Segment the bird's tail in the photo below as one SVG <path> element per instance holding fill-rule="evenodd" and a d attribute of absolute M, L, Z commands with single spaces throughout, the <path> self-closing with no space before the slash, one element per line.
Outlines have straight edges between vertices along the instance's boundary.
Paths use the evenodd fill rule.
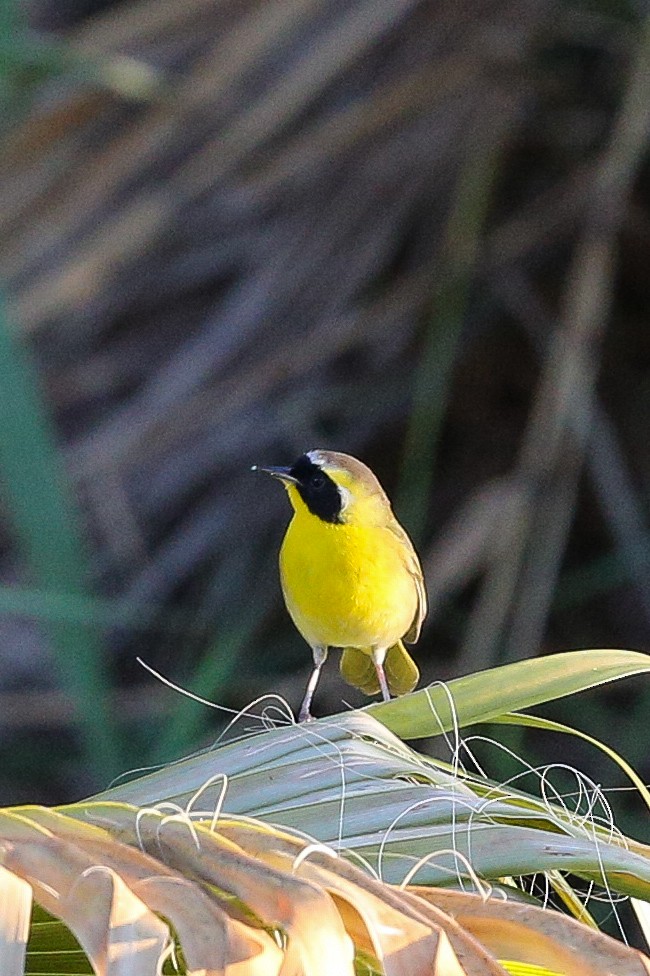
<path fill-rule="evenodd" d="M 390 692 L 397 696 L 413 691 L 419 679 L 419 670 L 401 640 L 387 650 L 384 669 Z M 374 663 L 369 652 L 358 648 L 345 648 L 341 656 L 340 665 L 341 674 L 346 681 L 368 695 L 376 694 L 380 689 Z"/>

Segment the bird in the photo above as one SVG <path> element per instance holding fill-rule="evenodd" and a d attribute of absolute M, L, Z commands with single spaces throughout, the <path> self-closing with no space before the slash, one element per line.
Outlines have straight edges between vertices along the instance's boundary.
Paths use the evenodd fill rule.
<path fill-rule="evenodd" d="M 313 652 L 313 666 L 299 714 L 299 722 L 310 720 L 312 700 L 329 648 L 341 649 L 340 670 L 345 680 L 370 696 L 380 691 L 384 700 L 413 691 L 419 678 L 419 670 L 402 642 L 416 643 L 428 608 L 422 568 L 411 540 L 394 515 L 388 497 L 373 472 L 363 462 L 345 453 L 317 449 L 301 454 L 290 467 L 252 467 L 282 481 L 294 511 L 279 552 L 280 581 L 286 607 L 296 627 Z"/>

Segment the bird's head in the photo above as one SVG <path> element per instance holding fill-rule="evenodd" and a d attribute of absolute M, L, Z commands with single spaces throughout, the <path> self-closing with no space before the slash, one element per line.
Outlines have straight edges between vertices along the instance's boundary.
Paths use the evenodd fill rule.
<path fill-rule="evenodd" d="M 347 454 L 322 450 L 312 450 L 300 456 L 291 467 L 254 467 L 268 473 L 282 481 L 287 489 L 294 510 L 300 514 L 308 514 L 330 524 L 382 524 L 391 513 L 390 503 L 375 475 L 365 464 Z"/>

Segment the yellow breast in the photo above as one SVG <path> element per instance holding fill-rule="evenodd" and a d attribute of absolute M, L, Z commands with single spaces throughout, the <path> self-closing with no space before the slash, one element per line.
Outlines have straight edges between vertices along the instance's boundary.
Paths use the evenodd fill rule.
<path fill-rule="evenodd" d="M 325 522 L 298 509 L 287 530 L 280 554 L 280 571 L 283 592 L 288 609 L 298 630 L 310 645 L 363 648 L 390 647 L 409 630 L 417 610 L 417 593 L 414 580 L 406 565 L 399 539 L 388 529 L 378 525 L 334 524 Z"/>

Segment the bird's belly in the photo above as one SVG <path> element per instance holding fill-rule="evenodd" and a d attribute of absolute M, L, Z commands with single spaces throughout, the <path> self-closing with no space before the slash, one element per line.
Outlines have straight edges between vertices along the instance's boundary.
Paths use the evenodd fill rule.
<path fill-rule="evenodd" d="M 280 555 L 281 581 L 286 604 L 297 628 L 310 645 L 365 648 L 390 647 L 407 632 L 416 614 L 417 598 L 415 583 L 404 562 L 393 534 L 378 527 L 360 527 L 322 523 L 312 526 L 296 526 L 294 520 L 287 531 Z"/>

